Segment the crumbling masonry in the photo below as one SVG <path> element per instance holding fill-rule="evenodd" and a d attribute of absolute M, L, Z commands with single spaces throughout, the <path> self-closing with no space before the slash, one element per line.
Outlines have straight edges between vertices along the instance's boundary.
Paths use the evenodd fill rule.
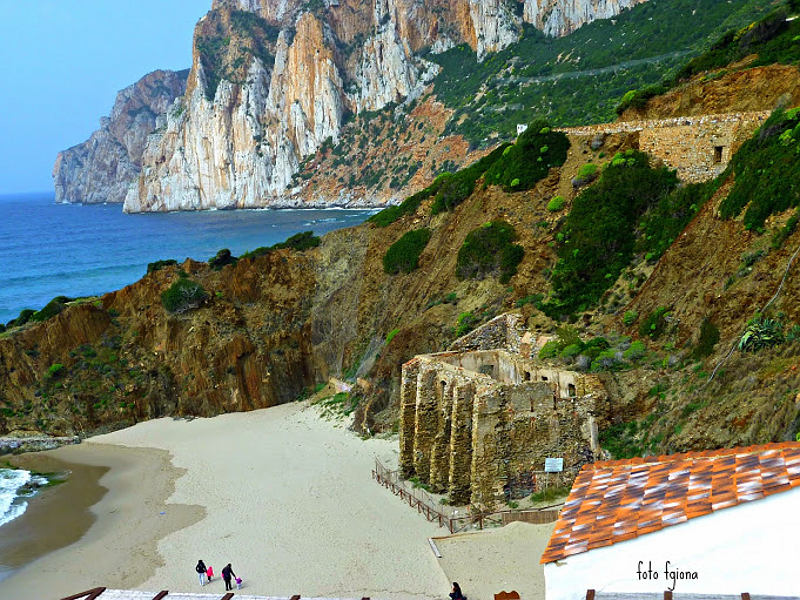
<path fill-rule="evenodd" d="M 623 133 L 637 134 L 639 149 L 657 158 L 670 167 L 676 169 L 679 179 L 688 182 L 701 182 L 714 178 L 725 170 L 731 158 L 739 148 L 769 116 L 770 112 L 749 112 L 724 114 L 678 117 L 658 120 L 628 121 L 561 129 L 564 133 L 574 136 L 600 136 Z"/>
<path fill-rule="evenodd" d="M 419 356 L 405 364 L 402 372 L 400 428 L 400 466 L 405 477 L 417 476 L 436 491 L 447 493 L 452 502 L 490 510 L 505 501 L 527 495 L 539 488 L 545 476 L 551 486 L 568 484 L 583 464 L 593 460 L 599 451 L 595 413 L 608 400 L 603 385 L 595 376 L 545 367 L 525 356 L 502 349 L 463 351 Z M 564 472 L 544 475 L 545 457 L 564 457 Z M 490 321 L 482 335 L 497 337 L 498 324 Z"/>

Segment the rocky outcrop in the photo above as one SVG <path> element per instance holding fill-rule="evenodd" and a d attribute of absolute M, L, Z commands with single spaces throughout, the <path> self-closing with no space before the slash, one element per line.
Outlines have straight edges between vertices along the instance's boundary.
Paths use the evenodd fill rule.
<path fill-rule="evenodd" d="M 475 41 L 474 46 L 479 60 L 483 60 L 486 54 L 501 50 L 518 40 L 520 32 L 520 24 L 519 19 L 513 12 L 512 6 L 504 0 L 469 0 L 469 5 L 471 21 L 475 31 Z"/>
<path fill-rule="evenodd" d="M 524 0 L 523 17 L 526 22 L 532 24 L 546 34 L 559 37 L 569 34 L 582 25 L 598 19 L 604 19 L 613 17 L 626 9 L 646 1 L 647 0 Z"/>
<path fill-rule="evenodd" d="M 423 59 L 423 50 L 443 51 L 458 43 L 469 42 L 480 59 L 515 42 L 520 37 L 523 19 L 535 19 L 545 8 L 523 12 L 519 2 L 508 0 L 331 0 L 311 4 L 294 0 L 215 0 L 209 13 L 196 25 L 192 67 L 185 96 L 164 116 L 163 128 L 151 136 L 143 156 L 144 170 L 126 195 L 124 211 L 133 212 L 219 208 L 345 206 L 378 206 L 394 199 L 391 194 L 376 195 L 300 193 L 314 182 L 298 185 L 293 180 L 303 161 L 329 142 L 337 144 L 348 117 L 416 99 L 440 67 Z M 573 19 L 557 31 L 569 31 L 580 23 L 623 9 L 637 0 L 597 0 L 584 6 L 575 0 L 559 0 L 546 20 Z"/>
<path fill-rule="evenodd" d="M 141 169 L 143 151 L 148 137 L 156 128 L 157 116 L 164 112 L 174 100 L 185 92 L 188 70 L 178 72 L 159 70 L 148 74 L 134 84 L 119 92 L 110 115 L 101 119 L 99 129 L 85 142 L 58 153 L 53 172 L 53 176 L 57 202 L 88 203 L 120 203 L 124 201 L 129 185 L 136 180 Z"/>

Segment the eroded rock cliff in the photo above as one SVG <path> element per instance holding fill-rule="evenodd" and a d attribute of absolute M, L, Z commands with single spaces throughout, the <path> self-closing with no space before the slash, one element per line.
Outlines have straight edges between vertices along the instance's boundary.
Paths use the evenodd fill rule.
<path fill-rule="evenodd" d="M 59 153 L 54 166 L 53 175 L 57 202 L 86 203 L 120 203 L 124 201 L 129 185 L 134 182 L 140 173 L 143 153 L 148 136 L 156 129 L 158 116 L 163 113 L 174 100 L 185 92 L 188 70 L 178 72 L 159 70 L 148 74 L 134 84 L 119 92 L 110 115 L 101 119 L 100 127 L 87 141 Z"/>
<path fill-rule="evenodd" d="M 385 186 L 380 194 L 337 193 L 333 198 L 320 193 L 313 181 L 300 185 L 292 179 L 306 159 L 328 143 L 337 144 L 350 118 L 403 103 L 402 113 L 419 96 L 441 67 L 424 59 L 426 52 L 439 52 L 466 41 L 480 59 L 519 40 L 525 20 L 562 35 L 595 18 L 608 16 L 634 4 L 637 0 L 561 0 L 538 8 L 512 0 L 329 0 L 312 4 L 291 0 L 215 0 L 211 11 L 196 25 L 192 68 L 185 96 L 166 113 L 166 126 L 150 138 L 143 157 L 144 167 L 136 186 L 131 187 L 124 202 L 126 212 L 248 207 L 375 206 L 399 199 L 398 187 Z"/>

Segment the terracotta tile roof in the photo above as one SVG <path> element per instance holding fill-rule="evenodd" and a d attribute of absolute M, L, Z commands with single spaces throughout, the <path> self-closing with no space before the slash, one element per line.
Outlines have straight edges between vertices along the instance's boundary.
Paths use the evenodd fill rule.
<path fill-rule="evenodd" d="M 800 486 L 800 441 L 624 460 L 598 462 L 585 465 L 577 477 L 540 562 L 547 563 L 646 534 L 716 511 Z"/>

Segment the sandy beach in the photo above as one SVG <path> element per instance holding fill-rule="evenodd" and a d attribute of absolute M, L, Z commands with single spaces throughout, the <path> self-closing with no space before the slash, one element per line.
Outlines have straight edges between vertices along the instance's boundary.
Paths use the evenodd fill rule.
<path fill-rule="evenodd" d="M 87 514 L 83 538 L 25 565 L 2 583 L 0 598 L 32 597 L 53 600 L 99 585 L 115 588 L 201 592 L 193 567 L 200 558 L 219 572 L 228 561 L 246 582 L 242 593 L 254 595 L 394 599 L 447 599 L 451 581 L 458 580 L 471 600 L 490 599 L 497 591 L 516 589 L 527 600 L 544 599 L 543 575 L 538 561 L 553 526 L 515 523 L 501 529 L 445 537 L 446 531 L 430 523 L 370 478 L 375 456 L 386 465 L 397 465 L 397 439 L 361 439 L 338 423 L 322 419 L 317 408 L 306 403 L 294 403 L 258 411 L 191 420 L 160 419 L 87 440 L 83 444 L 16 458 L 18 463 L 33 469 L 60 460 L 86 470 L 84 492 L 97 494 L 92 474 L 107 491 L 88 513 L 82 497 L 68 514 L 53 498 L 30 511 L 48 510 L 48 528 L 78 511 Z M 223 594 L 224 584 L 218 577 L 201 591 Z M 433 536 L 443 556 L 437 560 L 426 541 Z M 27 533 L 35 537 L 45 535 L 41 527 Z"/>
<path fill-rule="evenodd" d="M 96 519 L 80 541 L 35 560 L 4 581 L 0 597 L 55 599 L 98 585 L 149 590 L 200 591 L 193 565 L 201 558 L 218 572 L 228 561 L 245 581 L 244 593 L 262 595 L 395 598 L 446 598 L 450 586 L 426 540 L 444 533 L 372 480 L 370 472 L 376 456 L 385 464 L 397 463 L 397 440 L 362 439 L 338 425 L 320 418 L 317 409 L 306 403 L 295 403 L 253 412 L 228 414 L 211 419 L 178 420 L 160 419 L 88 440 L 81 445 L 44 453 L 72 463 L 109 467 L 99 482 L 110 491 L 91 509 Z M 217 577 L 203 592 L 224 591 L 223 582 Z"/>

